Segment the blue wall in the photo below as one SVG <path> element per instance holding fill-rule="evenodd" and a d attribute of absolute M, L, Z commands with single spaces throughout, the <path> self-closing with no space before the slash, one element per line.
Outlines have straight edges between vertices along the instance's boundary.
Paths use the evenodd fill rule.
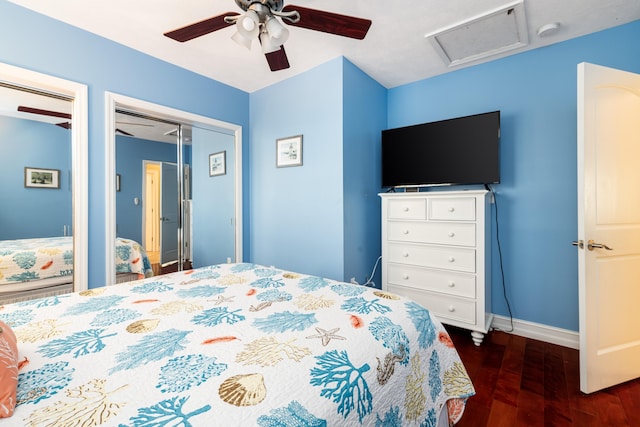
<path fill-rule="evenodd" d="M 301 75 L 251 94 L 251 219 L 251 235 L 252 261 L 347 281 L 352 277 L 364 284 L 380 254 L 380 202 L 376 194 L 380 191 L 379 146 L 380 133 L 386 124 L 386 89 L 344 58 L 337 58 Z M 303 134 L 303 165 L 299 167 L 277 168 L 275 164 L 275 139 Z M 274 99 L 278 99 L 277 114 L 272 113 Z"/>
<path fill-rule="evenodd" d="M 89 88 L 89 281 L 89 287 L 102 286 L 105 281 L 105 227 L 106 221 L 104 92 L 109 91 L 228 122 L 241 125 L 245 131 L 243 145 L 248 144 L 249 94 L 167 63 L 105 39 L 2 0 L 0 4 L 0 15 L 3 19 L 0 28 L 0 62 L 21 67 L 86 84 Z M 249 200 L 247 191 L 243 203 L 246 208 L 244 222 L 248 224 Z M 248 181 L 248 169 L 244 169 L 244 180 Z M 248 159 L 248 149 L 243 151 Z M 244 247 L 248 249 L 248 237 Z"/>
<path fill-rule="evenodd" d="M 194 268 L 220 263 L 225 263 L 228 258 L 234 259 L 235 248 L 234 241 L 235 230 L 234 213 L 235 164 L 234 137 L 223 133 L 194 128 L 192 134 L 192 165 L 191 174 L 193 201 L 192 206 L 192 221 L 193 237 L 192 244 Z M 209 176 L 209 155 L 225 151 L 226 163 L 226 173 L 223 175 Z"/>
<path fill-rule="evenodd" d="M 69 130 L 47 123 L 0 116 L 0 184 L 0 240 L 22 239 L 26 238 L 62 236 L 66 226 L 70 228 L 72 224 L 72 204 L 70 183 L 71 161 L 71 139 Z M 24 167 L 31 167 L 47 169 L 56 169 L 60 171 L 60 189 L 24 188 Z"/>
<path fill-rule="evenodd" d="M 387 90 L 347 60 L 344 60 L 343 95 L 343 146 L 344 238 L 345 263 L 344 281 L 354 277 L 361 285 L 370 277 L 377 260 L 381 253 L 381 240 L 380 235 L 381 217 L 380 200 L 377 194 L 380 189 L 381 176 L 380 141 L 381 131 L 386 128 Z M 379 264 L 373 281 L 377 287 L 381 286 Z"/>
<path fill-rule="evenodd" d="M 388 127 L 396 127 L 501 109 L 501 184 L 494 186 L 497 196 L 499 237 L 502 249 L 506 291 L 515 318 L 578 331 L 578 294 L 577 253 L 571 242 L 577 238 L 577 190 L 576 165 L 577 63 L 588 62 L 640 73 L 640 20 L 620 27 L 389 90 Z M 502 315 L 508 314 L 503 294 L 497 245 L 493 244 L 493 312 Z"/>
<path fill-rule="evenodd" d="M 344 203 L 342 188 L 342 59 L 336 59 L 295 77 L 253 93 L 251 97 L 250 179 L 251 191 L 251 258 L 253 262 L 334 278 L 342 278 L 344 269 L 342 227 Z M 303 134 L 303 166 L 276 168 L 276 139 Z"/>

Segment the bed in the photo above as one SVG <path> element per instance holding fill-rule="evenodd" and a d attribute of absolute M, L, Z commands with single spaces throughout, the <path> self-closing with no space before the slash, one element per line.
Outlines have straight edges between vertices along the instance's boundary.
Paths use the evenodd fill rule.
<path fill-rule="evenodd" d="M 60 237 L 23 239 L 0 241 L 0 303 L 5 303 L 73 292 L 73 238 L 70 236 Z M 147 254 L 140 244 L 131 239 L 117 238 L 116 245 L 116 266 L 118 281 L 129 281 L 152 276 L 153 272 Z"/>
<path fill-rule="evenodd" d="M 180 426 L 432 426 L 453 424 L 461 418 L 467 399 L 476 392 L 446 330 L 427 310 L 410 300 L 380 290 L 254 264 L 241 263 L 216 265 L 81 292 L 6 305 L 0 312 L 0 320 L 18 337 L 17 404 L 10 420 L 21 426 Z"/>

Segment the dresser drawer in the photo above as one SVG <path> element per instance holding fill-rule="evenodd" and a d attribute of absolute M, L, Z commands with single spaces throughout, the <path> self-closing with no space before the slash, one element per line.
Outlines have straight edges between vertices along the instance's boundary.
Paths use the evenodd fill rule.
<path fill-rule="evenodd" d="M 410 298 L 417 302 L 426 308 L 440 320 L 444 322 L 448 319 L 473 325 L 476 323 L 476 305 L 474 301 L 453 297 L 447 297 L 421 290 L 388 284 L 386 291 Z"/>
<path fill-rule="evenodd" d="M 388 262 L 395 263 L 415 265 L 420 266 L 475 273 L 475 249 L 462 248 L 456 247 L 421 245 L 394 243 L 388 242 Z"/>
<path fill-rule="evenodd" d="M 387 283 L 391 284 L 454 295 L 472 298 L 476 298 L 476 277 L 472 274 L 458 273 L 454 272 L 428 269 L 409 265 L 389 263 L 387 267 Z"/>
<path fill-rule="evenodd" d="M 387 239 L 391 240 L 408 242 L 442 244 L 464 246 L 475 247 L 476 228 L 474 223 L 458 223 L 420 222 L 411 222 L 389 221 L 387 224 Z"/>
<path fill-rule="evenodd" d="M 475 198 L 461 198 L 452 198 L 430 199 L 429 204 L 428 218 L 431 220 L 446 220 L 471 221 L 475 220 Z"/>
<path fill-rule="evenodd" d="M 390 219 L 426 219 L 427 200 L 424 198 L 417 198 L 413 199 L 389 199 L 387 217 Z"/>

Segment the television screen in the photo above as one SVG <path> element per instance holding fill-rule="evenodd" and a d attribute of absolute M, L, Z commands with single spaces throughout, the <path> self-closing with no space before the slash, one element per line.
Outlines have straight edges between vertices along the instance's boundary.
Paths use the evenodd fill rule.
<path fill-rule="evenodd" d="M 392 129 L 382 130 L 382 187 L 406 187 L 436 185 L 471 184 L 479 184 L 500 183 L 499 154 L 500 126 L 500 111 L 486 113 Z"/>

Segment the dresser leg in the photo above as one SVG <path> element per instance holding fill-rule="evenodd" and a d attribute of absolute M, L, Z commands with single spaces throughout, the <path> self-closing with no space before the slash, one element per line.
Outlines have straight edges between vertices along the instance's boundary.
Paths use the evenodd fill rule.
<path fill-rule="evenodd" d="M 471 334 L 473 341 L 476 346 L 480 346 L 484 338 L 485 334 L 480 332 L 473 331 Z"/>

